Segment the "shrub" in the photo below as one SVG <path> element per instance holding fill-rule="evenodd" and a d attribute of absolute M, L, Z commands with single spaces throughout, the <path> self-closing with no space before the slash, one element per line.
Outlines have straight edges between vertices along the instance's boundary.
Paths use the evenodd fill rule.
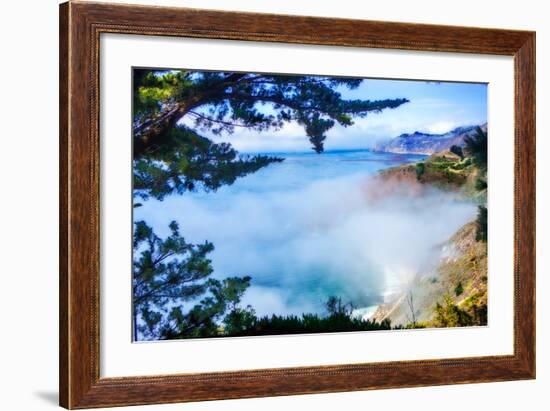
<path fill-rule="evenodd" d="M 486 242 L 488 238 L 487 223 L 488 217 L 487 212 L 487 208 L 483 206 L 478 206 L 478 212 L 476 222 L 477 229 L 476 236 L 476 241 L 482 241 Z"/>
<path fill-rule="evenodd" d="M 479 191 L 481 191 L 487 188 L 487 182 L 481 178 L 477 178 L 475 182 L 475 189 Z"/>
<path fill-rule="evenodd" d="M 417 180 L 420 180 L 425 171 L 425 164 L 423 163 L 417 163 L 416 166 L 415 171 L 416 169 L 416 176 Z"/>
<path fill-rule="evenodd" d="M 466 153 L 473 158 L 476 164 L 482 169 L 486 169 L 487 165 L 487 132 L 483 131 L 480 127 L 477 127 L 475 134 L 464 138 L 465 148 Z"/>
<path fill-rule="evenodd" d="M 257 317 L 251 306 L 244 309 L 238 308 L 233 309 L 225 318 L 222 333 L 218 336 L 247 336 L 293 334 L 352 331 L 389 330 L 393 328 L 389 320 L 378 322 L 371 320 L 364 320 L 353 315 L 353 306 L 349 303 L 343 303 L 340 297 L 330 297 L 325 305 L 327 312 L 325 316 L 314 313 L 305 313 L 300 316 L 294 315 L 276 315 Z"/>
<path fill-rule="evenodd" d="M 455 305 L 451 297 L 447 295 L 444 299 L 443 303 L 437 303 L 435 309 L 435 314 L 434 325 L 441 327 L 452 327 L 469 326 L 474 325 L 474 318 L 469 314 Z"/>
<path fill-rule="evenodd" d="M 453 169 L 458 170 L 462 170 L 468 167 L 472 164 L 472 162 L 471 158 L 467 158 L 459 162 L 454 163 L 452 166 Z"/>
<path fill-rule="evenodd" d="M 462 160 L 464 156 L 464 155 L 463 151 L 461 147 L 457 145 L 453 145 L 450 147 L 450 151 L 455 154 L 459 156 Z"/>
<path fill-rule="evenodd" d="M 464 291 L 464 289 L 462 283 L 463 282 L 459 282 L 455 288 L 454 290 L 455 294 L 457 297 L 461 295 Z"/>
<path fill-rule="evenodd" d="M 487 325 L 488 313 L 487 305 L 485 304 L 484 304 L 480 306 L 475 305 L 473 306 L 473 310 L 474 324 L 477 325 Z"/>

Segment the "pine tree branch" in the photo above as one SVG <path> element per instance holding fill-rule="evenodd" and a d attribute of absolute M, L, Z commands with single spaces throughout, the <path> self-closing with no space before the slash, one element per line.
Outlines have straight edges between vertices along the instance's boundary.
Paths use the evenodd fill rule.
<path fill-rule="evenodd" d="M 251 125 L 235 123 L 228 122 L 221 120 L 215 119 L 211 117 L 209 117 L 195 111 L 190 111 L 186 114 L 190 114 L 202 119 L 206 120 L 206 121 L 220 124 L 225 126 L 232 127 L 254 128 L 255 126 L 256 125 Z"/>

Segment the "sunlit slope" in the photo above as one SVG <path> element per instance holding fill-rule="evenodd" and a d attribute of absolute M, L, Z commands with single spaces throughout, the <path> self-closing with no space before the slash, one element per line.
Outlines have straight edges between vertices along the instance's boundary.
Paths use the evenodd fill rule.
<path fill-rule="evenodd" d="M 487 261 L 486 218 L 481 207 L 477 219 L 466 224 L 434 251 L 437 258 L 432 262 L 427 261 L 425 268 L 416 273 L 412 280 L 397 293 L 387 297 L 385 303 L 380 306 L 372 318 L 377 321 L 390 320 L 393 325 L 401 325 L 405 327 L 438 327 L 483 325 L 487 324 Z M 422 195 L 426 192 L 436 189 L 454 192 L 458 201 L 471 201 L 482 206 L 486 203 L 487 193 L 487 184 L 484 170 L 480 169 L 470 157 L 463 158 L 446 150 L 432 155 L 422 162 L 392 168 L 381 171 L 379 177 L 389 191 L 393 187 L 407 186 L 411 195 Z"/>

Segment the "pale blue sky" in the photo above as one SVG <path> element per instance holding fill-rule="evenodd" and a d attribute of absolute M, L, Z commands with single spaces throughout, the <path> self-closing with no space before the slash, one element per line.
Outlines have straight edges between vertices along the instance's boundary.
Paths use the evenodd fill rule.
<path fill-rule="evenodd" d="M 395 109 L 371 114 L 362 119 L 356 119 L 354 125 L 346 128 L 337 125 L 328 132 L 325 146 L 326 150 L 369 148 L 380 140 L 392 138 L 402 133 L 410 133 L 417 131 L 436 133 L 444 133 L 458 126 L 477 125 L 487 122 L 487 84 L 414 81 L 405 80 L 366 79 L 356 90 L 340 89 L 344 98 L 372 100 L 394 98 L 406 98 L 411 101 Z M 289 124 L 277 132 L 270 131 L 261 133 L 237 128 L 234 134 L 217 137 L 211 136 L 215 142 L 227 141 L 232 143 L 235 148 L 243 152 L 310 151 L 310 145 L 302 127 L 296 124 Z"/>

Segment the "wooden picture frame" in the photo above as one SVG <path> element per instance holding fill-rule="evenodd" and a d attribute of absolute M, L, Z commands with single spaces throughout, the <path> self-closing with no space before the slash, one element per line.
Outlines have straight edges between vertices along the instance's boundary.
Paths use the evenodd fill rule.
<path fill-rule="evenodd" d="M 67 408 L 84 408 L 330 392 L 528 379 L 535 378 L 535 32 L 413 24 L 198 10 L 192 9 L 68 2 L 60 7 L 60 405 Z M 513 56 L 515 76 L 515 133 L 514 346 L 514 355 L 469 358 L 375 363 L 170 375 L 147 377 L 99 378 L 99 231 L 99 50 L 101 33 L 123 33 L 127 34 L 279 42 L 307 44 L 447 52 L 475 53 Z"/>

